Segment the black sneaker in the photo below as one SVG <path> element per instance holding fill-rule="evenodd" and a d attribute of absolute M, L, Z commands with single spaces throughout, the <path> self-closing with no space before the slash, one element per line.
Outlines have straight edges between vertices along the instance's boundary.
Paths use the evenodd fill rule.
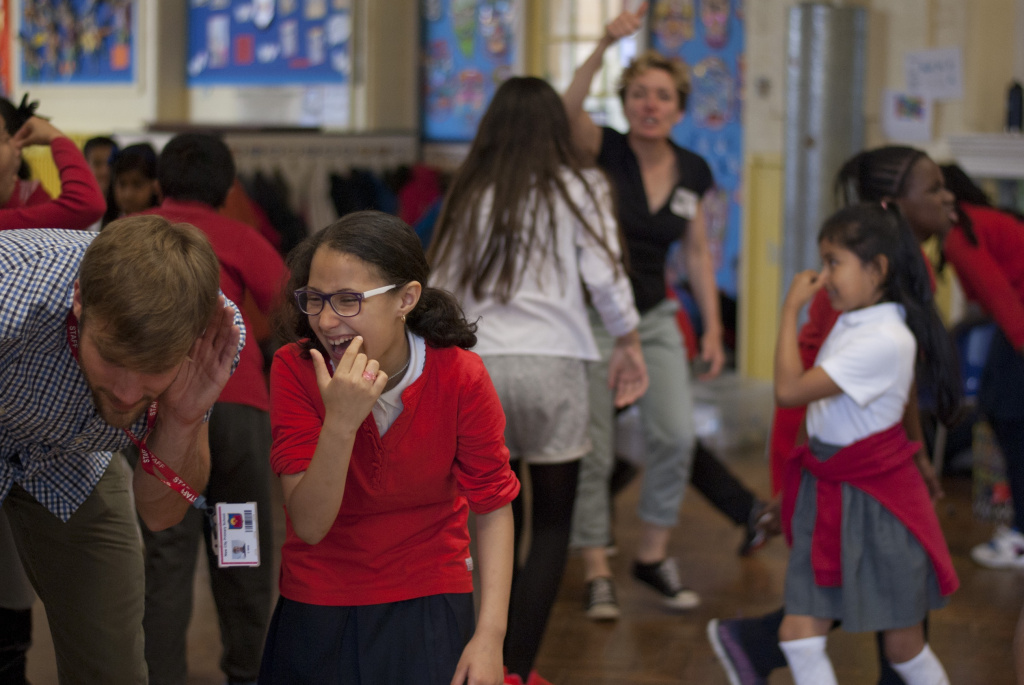
<path fill-rule="evenodd" d="M 745 528 L 744 539 L 738 551 L 739 556 L 749 556 L 765 545 L 772 535 L 777 534 L 779 526 L 778 522 L 779 510 L 777 505 L 759 500 L 755 500 L 749 513 Z"/>
<path fill-rule="evenodd" d="M 766 685 L 768 681 L 757 672 L 744 648 L 738 632 L 739 620 L 726 620 L 712 619 L 707 626 L 707 636 L 720 663 L 731 685 Z"/>
<path fill-rule="evenodd" d="M 615 620 L 621 615 L 615 592 L 613 578 L 603 576 L 595 578 L 586 584 L 585 611 L 588 618 L 595 621 L 604 620 Z"/>
<path fill-rule="evenodd" d="M 642 564 L 634 561 L 632 571 L 634 578 L 650 586 L 662 595 L 663 605 L 675 609 L 691 609 L 699 606 L 701 601 L 699 594 L 687 587 L 683 586 L 675 559 L 670 557 L 653 564 Z"/>

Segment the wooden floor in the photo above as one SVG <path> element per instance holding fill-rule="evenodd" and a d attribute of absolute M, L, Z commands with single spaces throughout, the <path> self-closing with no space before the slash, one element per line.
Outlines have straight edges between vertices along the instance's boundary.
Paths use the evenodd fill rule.
<path fill-rule="evenodd" d="M 703 595 L 703 605 L 692 612 L 672 614 L 662 610 L 653 594 L 628 579 L 631 542 L 638 529 L 634 509 L 638 491 L 635 483 L 620 496 L 616 534 L 623 552 L 613 560 L 623 617 L 615 623 L 592 624 L 582 614 L 583 586 L 579 558 L 571 559 L 537 664 L 538 671 L 556 685 L 659 685 L 685 683 L 727 685 L 704 634 L 710 618 L 755 615 L 780 607 L 787 548 L 776 539 L 750 559 L 741 559 L 735 554 L 741 532 L 711 508 L 692 490 L 688 493 L 671 550 L 679 558 L 686 582 Z M 1009 685 L 1014 682 L 1011 652 L 1012 635 L 1024 597 L 1024 573 L 985 570 L 970 562 L 969 549 L 990 536 L 991 524 L 975 520 L 970 512 L 970 480 L 946 478 L 947 497 L 938 508 L 962 585 L 948 608 L 932 614 L 931 645 L 949 672 L 951 683 L 967 685 Z M 203 563 L 196 579 L 195 615 L 189 636 L 190 685 L 220 685 L 224 680 L 218 669 L 219 635 Z M 829 649 L 840 682 L 846 685 L 876 683 L 877 661 L 872 636 L 835 632 L 829 637 Z M 53 654 L 42 608 L 37 602 L 35 643 L 29 656 L 29 676 L 34 685 L 56 685 Z M 724 455 L 728 463 L 756 492 L 767 493 L 767 471 L 760 445 Z M 769 682 L 774 685 L 793 682 L 786 670 L 775 673 Z M 283 525 L 278 508 L 278 529 Z"/>

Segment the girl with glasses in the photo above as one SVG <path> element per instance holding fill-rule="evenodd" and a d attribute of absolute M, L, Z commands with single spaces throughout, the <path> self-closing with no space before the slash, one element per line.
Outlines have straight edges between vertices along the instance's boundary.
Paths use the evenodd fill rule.
<path fill-rule="evenodd" d="M 485 683 L 495 685 L 502 682 L 501 649 L 505 631 L 512 566 L 512 516 L 509 504 L 520 490 L 503 441 L 504 419 L 498 397 L 479 357 L 465 350 L 476 343 L 475 331 L 450 293 L 426 285 L 429 269 L 416 234 L 398 218 L 378 212 L 352 213 L 301 243 L 289 256 L 291 300 L 281 316 L 282 332 L 291 341 L 276 353 L 271 372 L 272 467 L 282 480 L 288 534 L 282 550 L 280 597 L 267 635 L 260 683 Z M 479 618 L 474 624 L 473 569 L 478 563 L 481 586 Z M 469 555 L 468 510 L 476 512 L 476 560 Z"/>

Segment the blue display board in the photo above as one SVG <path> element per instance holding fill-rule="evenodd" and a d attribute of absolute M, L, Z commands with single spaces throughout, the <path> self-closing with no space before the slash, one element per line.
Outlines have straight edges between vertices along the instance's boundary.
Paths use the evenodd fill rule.
<path fill-rule="evenodd" d="M 744 63 L 745 26 L 742 0 L 655 0 L 651 10 L 651 46 L 660 53 L 681 58 L 690 66 L 692 89 L 684 119 L 673 131 L 672 137 L 678 144 L 699 154 L 710 164 L 717 186 L 706 205 L 707 228 L 715 264 L 717 285 L 721 291 L 735 298 L 737 293 L 742 213 L 743 130 L 741 112 Z"/>
<path fill-rule="evenodd" d="M 352 25 L 351 0 L 190 0 L 188 79 L 190 85 L 256 85 L 343 84 L 349 82 L 351 70 L 351 37 Z"/>
<path fill-rule="evenodd" d="M 21 82 L 26 83 L 66 83 L 76 85 L 91 83 L 132 83 L 135 79 L 135 46 L 137 2 L 133 0 L 22 0 L 16 9 L 20 12 Z"/>
<path fill-rule="evenodd" d="M 514 29 L 519 3 L 515 0 L 422 0 L 423 99 L 422 114 L 423 140 L 430 142 L 470 142 L 474 138 L 478 124 L 498 85 L 512 75 L 518 38 Z"/>

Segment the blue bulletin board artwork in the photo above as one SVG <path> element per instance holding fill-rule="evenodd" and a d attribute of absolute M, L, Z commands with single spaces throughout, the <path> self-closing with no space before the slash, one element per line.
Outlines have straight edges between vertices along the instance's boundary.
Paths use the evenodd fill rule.
<path fill-rule="evenodd" d="M 512 75 L 515 63 L 518 37 L 515 30 L 518 5 L 517 0 L 422 0 L 422 85 L 423 89 L 422 130 L 423 140 L 430 142 L 470 142 L 474 138 L 478 124 L 498 86 Z"/>
<path fill-rule="evenodd" d="M 18 38 L 21 55 L 21 82 L 29 84 L 129 84 L 134 82 L 136 57 L 134 40 L 137 9 L 137 0 L 22 0 L 19 7 L 21 24 Z"/>
<path fill-rule="evenodd" d="M 212 85 L 274 85 L 347 84 L 351 77 L 352 0 L 190 0 L 188 31 L 188 83 L 193 86 Z"/>
<path fill-rule="evenodd" d="M 701 155 L 711 167 L 716 183 L 705 206 L 708 234 L 714 260 L 717 285 L 722 292 L 733 298 L 737 296 L 742 214 L 743 127 L 741 114 L 744 67 L 745 26 L 742 0 L 656 0 L 652 6 L 650 19 L 652 48 L 665 55 L 681 58 L 690 68 L 692 87 L 684 120 L 673 129 L 672 138 L 676 143 Z"/>

